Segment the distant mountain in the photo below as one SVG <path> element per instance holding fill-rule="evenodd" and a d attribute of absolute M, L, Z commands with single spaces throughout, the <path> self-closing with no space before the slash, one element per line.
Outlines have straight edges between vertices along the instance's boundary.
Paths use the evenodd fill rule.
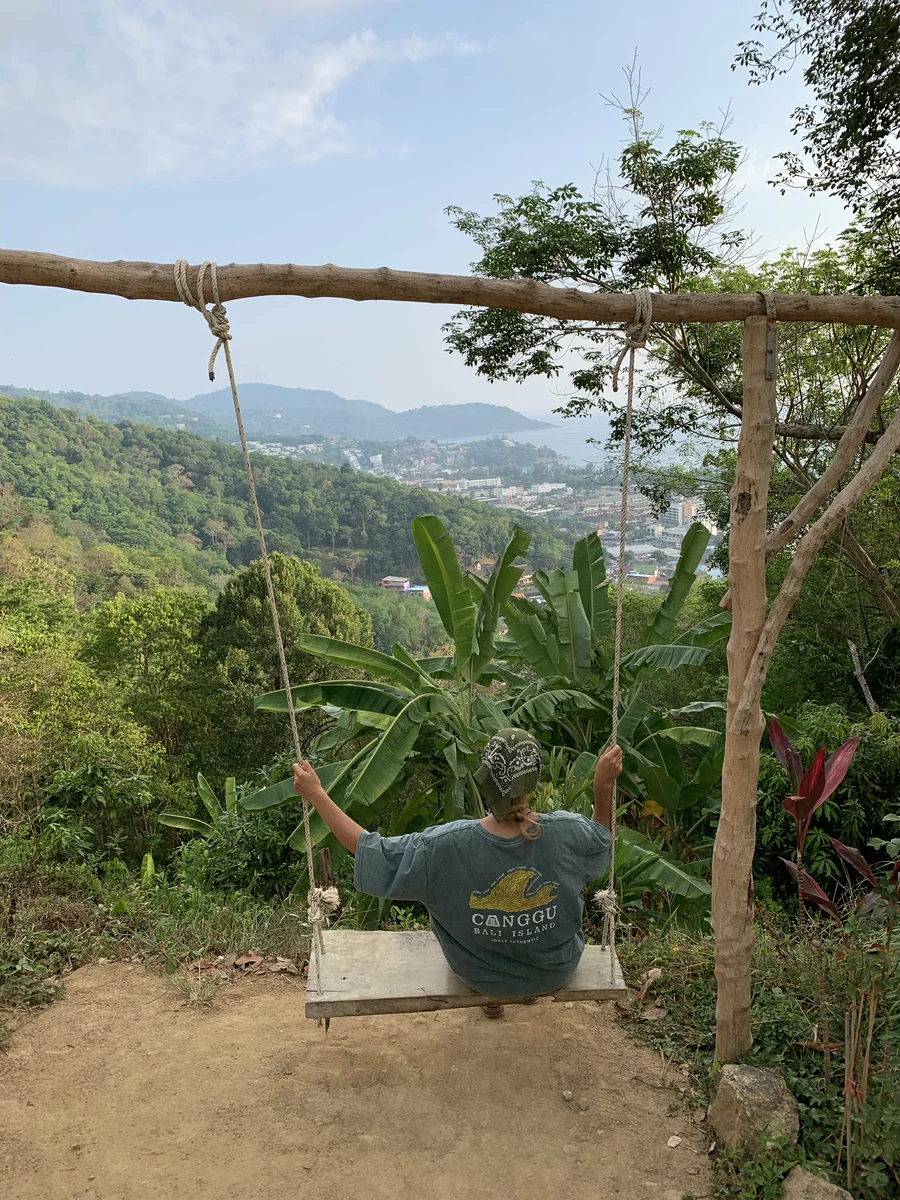
<path fill-rule="evenodd" d="M 258 383 L 240 384 L 241 406 L 254 436 L 290 436 L 314 429 L 326 435 L 389 440 L 407 437 L 447 437 L 480 434 L 498 434 L 550 428 L 549 424 L 528 418 L 508 407 L 479 403 L 427 406 L 398 413 L 370 401 L 347 399 L 329 391 L 320 391 Z M 186 407 L 223 423 L 228 421 L 232 405 L 230 390 L 224 389 L 185 400 Z"/>
<path fill-rule="evenodd" d="M 180 402 L 155 393 L 137 391 L 107 396 L 86 394 L 78 392 L 51 392 L 0 384 L 0 394 L 16 399 L 38 398 L 57 408 L 73 409 L 84 415 L 93 415 L 112 424 L 128 420 L 172 430 L 189 430 L 203 437 L 231 441 L 235 436 L 233 418 L 231 424 L 220 423 L 187 407 Z"/>
<path fill-rule="evenodd" d="M 507 407 L 479 403 L 427 406 L 398 413 L 372 402 L 346 399 L 332 392 L 254 383 L 240 384 L 241 405 L 248 435 L 254 439 L 301 437 L 314 432 L 321 436 L 338 436 L 385 441 L 411 436 L 423 438 L 500 434 L 552 428 L 548 423 L 531 419 Z M 135 391 L 107 396 L 70 392 L 54 392 L 0 385 L 0 394 L 20 399 L 34 396 L 60 408 L 70 408 L 115 424 L 127 420 L 174 430 L 183 429 L 211 438 L 234 442 L 236 435 L 230 389 L 198 395 L 183 402 L 149 392 Z"/>

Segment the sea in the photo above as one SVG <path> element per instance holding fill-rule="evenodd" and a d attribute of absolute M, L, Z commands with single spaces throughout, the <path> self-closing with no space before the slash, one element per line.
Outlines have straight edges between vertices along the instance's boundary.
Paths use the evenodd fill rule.
<path fill-rule="evenodd" d="M 608 423 L 574 418 L 566 421 L 559 418 L 551 428 L 543 429 L 471 435 L 459 435 L 434 439 L 443 445 L 502 437 L 523 444 L 548 447 L 559 455 L 563 455 L 574 465 L 579 466 L 592 463 L 605 462 L 615 456 L 605 446 L 609 428 Z M 596 444 L 589 440 L 595 438 Z"/>
<path fill-rule="evenodd" d="M 551 428 L 518 432 L 491 433 L 474 435 L 460 435 L 432 439 L 442 444 L 450 444 L 501 437 L 520 443 L 548 447 L 556 453 L 565 457 L 575 466 L 618 461 L 621 452 L 607 449 L 606 444 L 609 434 L 608 422 L 592 419 L 573 418 L 569 419 L 555 418 Z M 659 456 L 659 462 L 674 462 L 679 456 L 679 445 L 676 439 L 671 449 Z"/>

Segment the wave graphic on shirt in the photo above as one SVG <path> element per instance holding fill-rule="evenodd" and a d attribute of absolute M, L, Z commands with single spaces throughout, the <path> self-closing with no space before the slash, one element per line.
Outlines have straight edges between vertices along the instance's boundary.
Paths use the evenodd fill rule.
<path fill-rule="evenodd" d="M 514 868 L 496 881 L 488 891 L 484 892 L 473 891 L 470 896 L 469 905 L 470 909 L 490 909 L 496 911 L 509 913 L 522 912 L 544 906 L 552 901 L 557 897 L 560 885 L 555 882 L 546 882 L 529 896 L 528 891 L 540 877 L 538 872 L 532 868 Z"/>

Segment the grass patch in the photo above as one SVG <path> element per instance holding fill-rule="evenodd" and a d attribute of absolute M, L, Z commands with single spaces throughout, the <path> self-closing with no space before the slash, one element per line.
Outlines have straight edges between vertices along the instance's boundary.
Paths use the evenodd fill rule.
<path fill-rule="evenodd" d="M 82 865 L 42 863 L 29 856 L 15 856 L 0 841 L 0 896 L 7 896 L 6 908 L 0 907 L 0 1012 L 41 1005 L 59 996 L 67 972 L 98 958 L 121 960 L 137 958 L 173 974 L 196 959 L 252 949 L 263 955 L 300 956 L 309 946 L 303 911 L 292 901 L 264 901 L 238 891 L 230 894 L 212 893 L 181 882 L 170 882 L 160 875 L 145 883 L 114 862 L 97 869 Z"/>
<path fill-rule="evenodd" d="M 797 1148 L 776 1147 L 757 1156 L 718 1155 L 716 1196 L 737 1200 L 770 1200 L 780 1196 L 781 1180 L 794 1164 L 805 1162 L 846 1188 L 845 1161 L 839 1154 L 844 1113 L 844 1065 L 842 1048 L 834 1050 L 831 1085 L 826 1086 L 820 1039 L 815 953 L 811 940 L 798 937 L 789 922 L 769 914 L 758 923 L 754 951 L 752 1009 L 753 1049 L 743 1062 L 780 1069 L 800 1108 L 801 1132 Z M 635 1011 L 630 1027 L 635 1036 L 663 1053 L 689 1065 L 697 1104 L 709 1100 L 715 1040 L 714 944 L 711 935 L 671 927 L 626 941 L 617 946 L 627 977 L 636 979 L 656 966 L 663 972 L 648 996 L 668 1011 L 664 1018 L 642 1022 Z M 900 1040 L 894 1031 L 900 1007 L 896 970 L 892 971 L 883 1012 L 876 1023 L 873 1056 L 875 1067 L 866 1103 L 861 1104 L 852 1123 L 855 1165 L 852 1192 L 856 1200 L 894 1200 L 900 1192 Z M 844 946 L 829 932 L 832 940 L 824 959 L 826 991 L 833 1042 L 843 1042 L 844 1016 L 860 998 L 860 979 L 855 962 L 839 960 Z"/>

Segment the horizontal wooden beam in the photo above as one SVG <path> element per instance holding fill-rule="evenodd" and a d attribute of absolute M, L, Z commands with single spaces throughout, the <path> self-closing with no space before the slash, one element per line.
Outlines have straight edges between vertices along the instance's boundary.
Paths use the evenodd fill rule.
<path fill-rule="evenodd" d="M 634 301 L 629 293 L 600 293 L 554 287 L 538 282 L 391 270 L 385 267 L 369 269 L 285 264 L 230 264 L 218 266 L 219 291 L 223 301 L 262 296 L 292 295 L 310 298 L 330 297 L 360 301 L 380 300 L 509 309 L 563 319 L 613 324 L 630 321 L 634 314 Z M 0 283 L 39 286 L 114 295 L 133 300 L 179 301 L 173 279 L 173 265 L 144 262 L 99 262 L 28 251 L 0 250 Z M 900 328 L 900 296 L 776 294 L 777 319 L 788 322 L 811 322 Z M 756 293 L 682 293 L 653 296 L 653 316 L 660 323 L 711 323 L 741 321 L 752 315 L 765 315 L 765 302 Z M 195 281 L 197 267 L 192 265 L 189 278 Z"/>

